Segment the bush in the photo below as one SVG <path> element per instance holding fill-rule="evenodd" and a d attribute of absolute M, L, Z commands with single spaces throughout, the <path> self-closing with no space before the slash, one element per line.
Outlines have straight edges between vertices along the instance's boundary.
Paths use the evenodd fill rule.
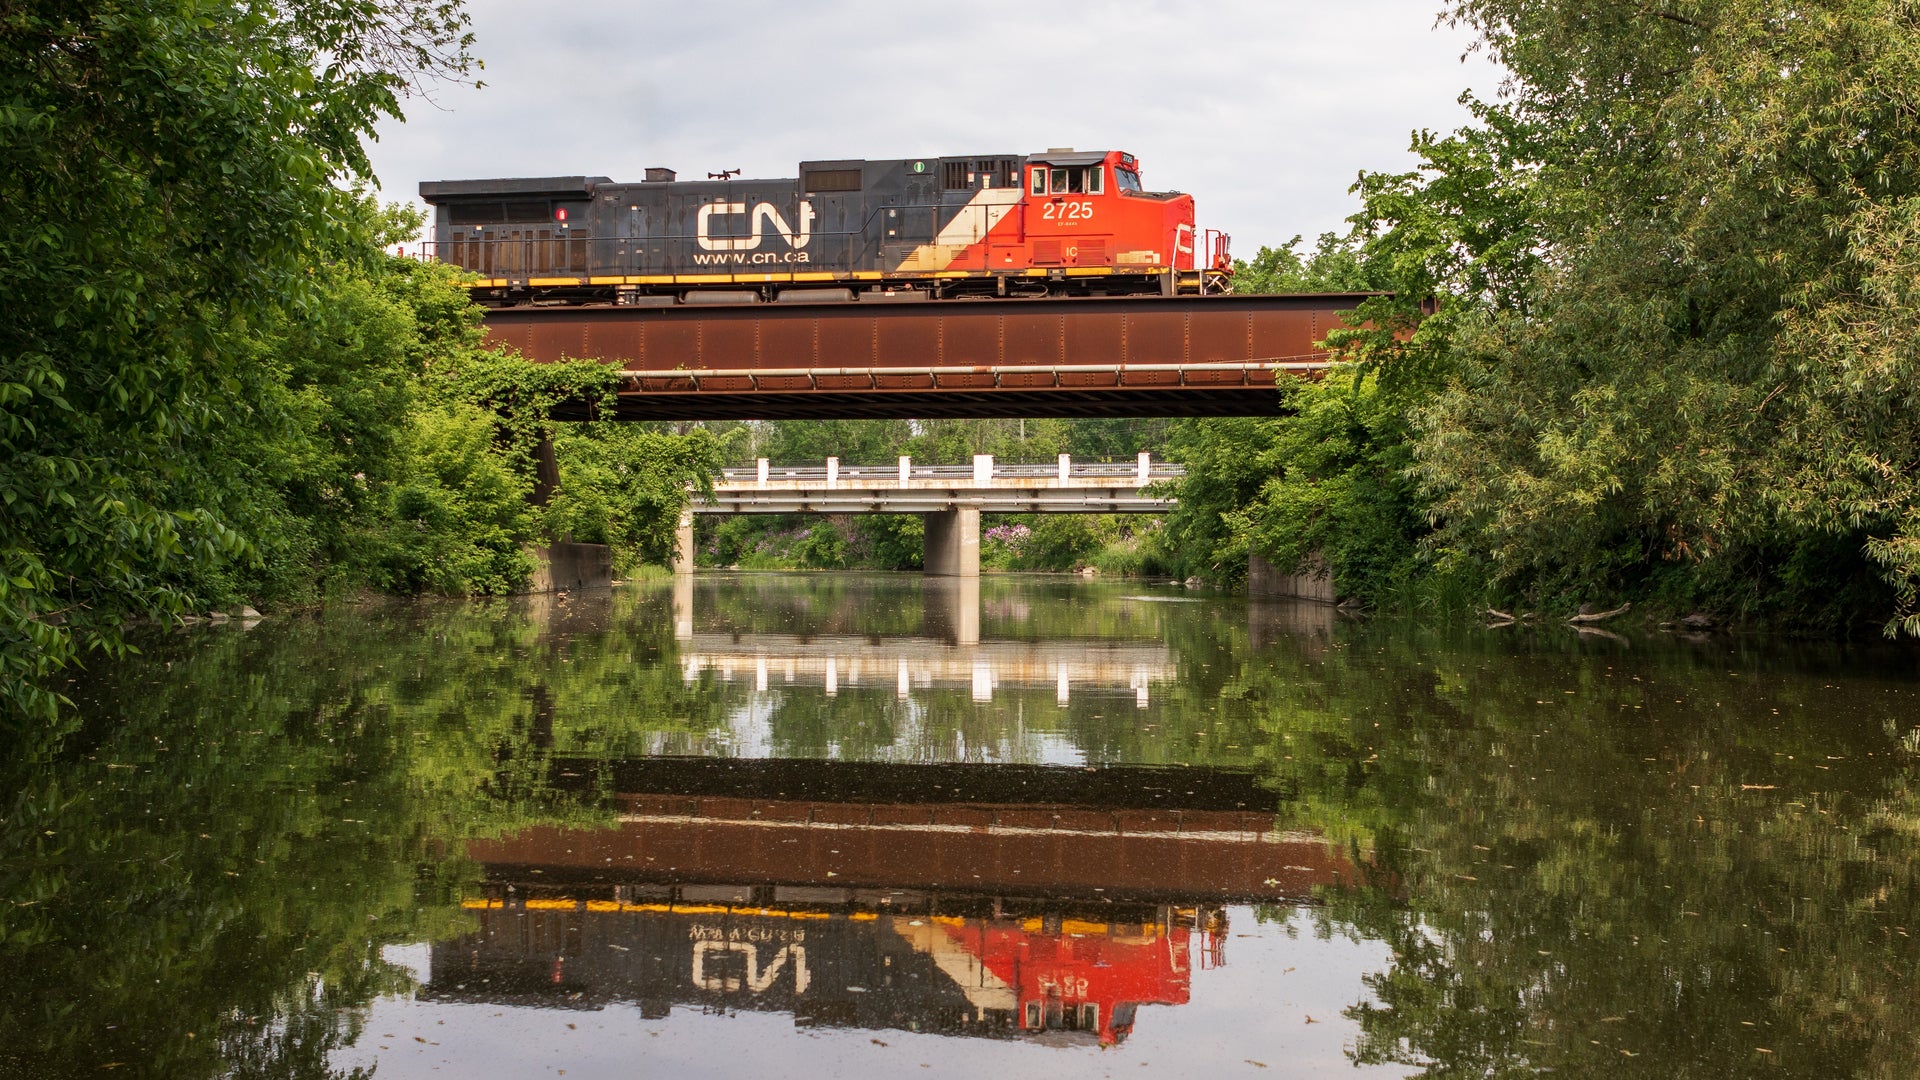
<path fill-rule="evenodd" d="M 791 554 L 803 567 L 811 569 L 834 569 L 846 566 L 849 545 L 846 536 L 828 519 L 816 519 L 797 535 Z"/>
<path fill-rule="evenodd" d="M 865 549 L 864 564 L 883 570 L 920 570 L 924 563 L 924 519 L 918 514 L 864 515 L 856 519 L 856 538 Z"/>
<path fill-rule="evenodd" d="M 452 406 L 422 410 L 404 436 L 402 473 L 393 491 L 382 556 L 372 570 L 372 584 L 387 591 L 500 594 L 524 588 L 535 568 L 524 547 L 530 535 L 529 482 L 509 469 L 493 451 L 494 419 L 473 406 Z"/>

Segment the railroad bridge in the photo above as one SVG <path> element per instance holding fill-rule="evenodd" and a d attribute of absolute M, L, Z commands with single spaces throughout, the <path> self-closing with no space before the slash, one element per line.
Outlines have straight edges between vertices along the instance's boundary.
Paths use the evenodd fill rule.
<path fill-rule="evenodd" d="M 635 420 L 1062 417 L 1273 415 L 1278 411 L 1276 379 L 1315 376 L 1331 363 L 1321 343 L 1368 294 L 908 301 L 913 294 L 862 301 L 670 306 L 527 306 L 490 309 L 485 322 L 488 338 L 535 360 L 594 359 L 623 366 L 615 418 Z M 561 418 L 587 419 L 589 407 L 579 402 Z"/>
<path fill-rule="evenodd" d="M 759 459 L 755 468 L 726 468 L 711 497 L 696 500 L 682 513 L 676 545 L 675 571 L 689 574 L 694 568 L 693 515 L 698 514 L 791 513 L 919 513 L 926 518 L 925 570 L 933 575 L 977 577 L 979 572 L 980 520 L 983 513 L 1162 513 L 1174 504 L 1173 498 L 1151 492 L 1150 485 L 1177 479 L 1185 473 L 1180 465 L 1153 462 L 1143 451 L 1134 462 L 1074 462 L 1064 453 L 1054 465 L 996 464 L 992 455 L 975 455 L 971 465 L 917 465 L 907 456 L 888 466 L 842 466 L 838 458 L 828 458 L 822 466 L 771 466 L 767 458 Z"/>

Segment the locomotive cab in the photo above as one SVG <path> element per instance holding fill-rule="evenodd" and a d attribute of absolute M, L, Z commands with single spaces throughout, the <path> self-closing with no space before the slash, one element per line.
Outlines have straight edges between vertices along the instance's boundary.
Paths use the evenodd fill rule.
<path fill-rule="evenodd" d="M 1000 251 L 994 265 L 999 268 L 1023 257 L 1035 274 L 1057 281 L 1088 275 L 1116 276 L 1116 291 L 1135 291 L 1127 285 L 1145 278 L 1158 283 L 1160 292 L 1224 290 L 1203 288 L 1203 274 L 1196 268 L 1194 199 L 1185 193 L 1148 191 L 1141 181 L 1138 159 L 1123 151 L 1087 152 L 1057 149 L 1028 157 L 1022 208 L 1023 244 Z"/>

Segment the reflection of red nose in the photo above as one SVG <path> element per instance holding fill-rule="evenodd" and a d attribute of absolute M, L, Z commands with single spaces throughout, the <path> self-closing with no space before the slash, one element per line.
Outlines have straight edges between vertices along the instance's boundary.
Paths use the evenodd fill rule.
<path fill-rule="evenodd" d="M 554 961 L 551 976 L 551 981 L 555 984 L 560 984 L 563 980 L 563 971 L 564 957 L 557 957 Z"/>

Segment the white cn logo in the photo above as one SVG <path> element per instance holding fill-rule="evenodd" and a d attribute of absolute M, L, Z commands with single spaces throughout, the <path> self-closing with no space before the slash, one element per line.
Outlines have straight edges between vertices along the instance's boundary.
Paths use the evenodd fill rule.
<path fill-rule="evenodd" d="M 810 239 L 810 228 L 815 215 L 809 201 L 802 200 L 799 205 L 798 215 L 799 223 L 797 232 L 771 203 L 755 203 L 750 214 L 750 237 L 714 238 L 710 235 L 712 218 L 749 215 L 747 204 L 739 202 L 715 202 L 702 205 L 696 215 L 696 237 L 701 248 L 708 251 L 751 251 L 760 247 L 766 229 L 769 225 L 794 249 L 805 249 Z"/>

